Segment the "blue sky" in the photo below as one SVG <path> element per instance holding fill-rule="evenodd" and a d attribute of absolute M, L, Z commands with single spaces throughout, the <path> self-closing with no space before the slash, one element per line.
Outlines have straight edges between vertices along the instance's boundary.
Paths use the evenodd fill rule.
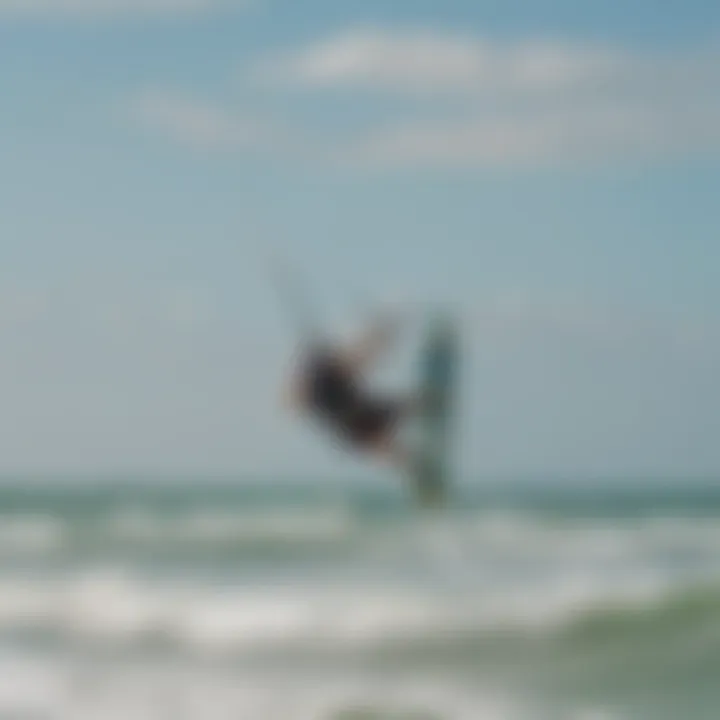
<path fill-rule="evenodd" d="M 357 309 L 390 296 L 420 308 L 450 302 L 462 316 L 466 345 L 460 458 L 470 473 L 712 473 L 720 471 L 720 324 L 720 247 L 718 243 L 720 180 L 720 6 L 711 2 L 584 2 L 331 2 L 327 0 L 0 0 L 0 186 L 4 219 L 0 273 L 0 471 L 359 472 L 364 464 L 340 455 L 279 407 L 279 388 L 293 343 L 266 278 L 266 246 L 280 249 L 298 264 L 326 318 L 337 328 L 358 322 Z M 413 358 L 411 351 L 400 354 L 392 376 L 409 385 Z"/>

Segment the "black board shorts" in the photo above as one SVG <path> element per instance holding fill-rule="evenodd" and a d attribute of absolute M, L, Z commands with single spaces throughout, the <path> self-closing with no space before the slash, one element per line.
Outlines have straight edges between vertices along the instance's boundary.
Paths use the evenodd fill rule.
<path fill-rule="evenodd" d="M 401 412 L 401 404 L 394 400 L 376 400 L 372 399 L 361 402 L 339 422 L 340 430 L 344 439 L 352 445 L 360 447 L 370 445 L 386 437 L 393 432 L 400 418 Z"/>

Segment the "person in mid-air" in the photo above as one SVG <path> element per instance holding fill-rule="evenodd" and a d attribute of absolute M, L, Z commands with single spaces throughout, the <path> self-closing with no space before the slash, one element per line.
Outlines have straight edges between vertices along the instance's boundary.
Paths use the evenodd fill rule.
<path fill-rule="evenodd" d="M 290 405 L 318 420 L 349 448 L 381 459 L 388 460 L 404 469 L 409 469 L 410 458 L 397 439 L 397 432 L 403 420 L 418 409 L 418 398 L 389 396 L 371 392 L 365 384 L 365 374 L 395 334 L 395 322 L 388 319 L 375 324 L 358 342 L 347 346 L 321 341 L 311 343 L 303 353 L 298 368 L 292 376 L 290 388 Z"/>

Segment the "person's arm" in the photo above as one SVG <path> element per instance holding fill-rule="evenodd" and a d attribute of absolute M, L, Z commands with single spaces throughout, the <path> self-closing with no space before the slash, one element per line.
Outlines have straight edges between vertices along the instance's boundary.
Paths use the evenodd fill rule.
<path fill-rule="evenodd" d="M 395 340 L 399 330 L 400 318 L 389 316 L 377 318 L 367 330 L 354 342 L 345 347 L 343 354 L 346 362 L 357 372 L 361 373 L 376 361 L 380 356 L 386 352 Z"/>

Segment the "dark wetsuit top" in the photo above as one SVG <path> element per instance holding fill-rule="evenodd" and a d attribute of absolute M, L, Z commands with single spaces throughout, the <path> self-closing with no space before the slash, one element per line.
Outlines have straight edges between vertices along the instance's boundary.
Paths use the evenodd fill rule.
<path fill-rule="evenodd" d="M 307 388 L 311 409 L 320 417 L 340 431 L 341 435 L 352 442 L 361 444 L 375 439 L 389 429 L 397 417 L 397 406 L 391 401 L 380 401 L 368 396 L 359 388 L 353 375 L 331 353 L 317 352 L 310 360 L 306 369 Z"/>
<path fill-rule="evenodd" d="M 322 353 L 313 357 L 308 365 L 307 376 L 310 405 L 315 411 L 324 416 L 339 419 L 344 417 L 356 407 L 360 401 L 360 393 L 357 387 L 355 380 L 343 365 L 329 354 Z"/>

